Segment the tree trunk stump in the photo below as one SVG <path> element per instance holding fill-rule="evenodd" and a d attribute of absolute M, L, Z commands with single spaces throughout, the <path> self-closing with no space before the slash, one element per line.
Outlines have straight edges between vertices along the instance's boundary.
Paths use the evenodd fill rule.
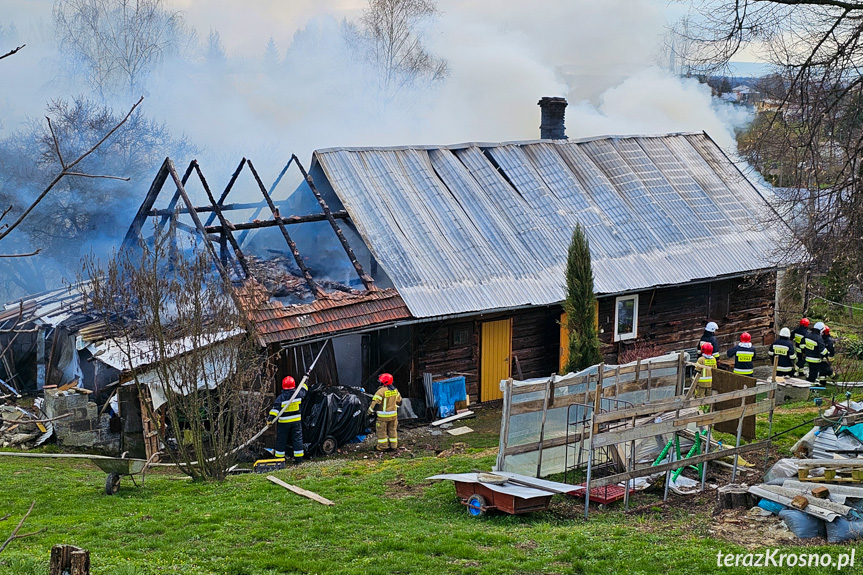
<path fill-rule="evenodd" d="M 748 491 L 748 487 L 738 484 L 729 484 L 718 489 L 717 494 L 717 508 L 721 510 L 726 509 L 734 509 L 739 508 L 748 509 L 755 505 L 755 499 Z"/>
<path fill-rule="evenodd" d="M 49 575 L 63 575 L 66 571 L 73 575 L 90 575 L 90 566 L 89 551 L 70 545 L 54 545 L 51 551 L 49 570 Z"/>
<path fill-rule="evenodd" d="M 90 562 L 89 551 L 79 549 L 71 553 L 71 564 L 70 575 L 90 575 Z"/>

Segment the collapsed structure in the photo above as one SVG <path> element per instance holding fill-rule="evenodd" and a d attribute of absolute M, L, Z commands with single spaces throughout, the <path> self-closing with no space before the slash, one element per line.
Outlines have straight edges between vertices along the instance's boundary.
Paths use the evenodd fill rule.
<path fill-rule="evenodd" d="M 300 373 L 327 338 L 333 341 L 311 383 L 369 387 L 381 372 L 391 372 L 403 395 L 424 403 L 424 378 L 463 375 L 468 396 L 475 402 L 502 399 L 502 380 L 546 377 L 562 368 L 568 335 L 561 320 L 565 258 L 574 225 L 580 222 L 590 239 L 597 297 L 597 320 L 605 358 L 617 362 L 645 346 L 657 353 L 694 347 L 707 319 L 721 323 L 720 342 L 728 345 L 745 328 L 759 345 L 772 341 L 777 271 L 769 255 L 779 233 L 767 225 L 769 204 L 705 133 L 646 136 L 386 148 L 333 148 L 315 151 L 308 172 L 295 155 L 268 188 L 250 161 L 244 158 L 216 198 L 196 160 L 181 175 L 170 158 L 162 164 L 124 239 L 124 250 L 144 240 L 150 223 L 202 237 L 216 267 L 228 278 L 263 350 L 279 359 L 275 380 Z M 104 353 L 109 346 L 95 319 L 80 310 L 80 297 L 66 288 L 9 305 L 0 318 L 0 331 L 14 323 L 21 336 L 9 349 L 15 359 L 3 358 L 6 379 L 21 389 L 65 384 L 77 377 L 101 407 L 111 389 L 147 365 L 128 365 Z M 549 138 L 564 138 L 561 99 L 542 99 L 543 129 Z M 277 200 L 275 191 L 291 169 L 300 173 L 300 184 Z M 146 420 L 139 429 L 124 418 L 124 431 L 148 437 Z M 207 201 L 195 205 L 189 193 L 198 188 Z M 140 414 L 140 406 L 129 405 L 124 413 Z"/>

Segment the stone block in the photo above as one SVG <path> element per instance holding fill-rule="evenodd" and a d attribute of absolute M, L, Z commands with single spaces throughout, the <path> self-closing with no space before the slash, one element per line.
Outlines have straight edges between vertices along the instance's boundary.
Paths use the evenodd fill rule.
<path fill-rule="evenodd" d="M 86 432 L 93 431 L 93 421 L 86 419 L 78 420 L 70 422 L 70 430 L 72 433 L 79 432 Z"/>

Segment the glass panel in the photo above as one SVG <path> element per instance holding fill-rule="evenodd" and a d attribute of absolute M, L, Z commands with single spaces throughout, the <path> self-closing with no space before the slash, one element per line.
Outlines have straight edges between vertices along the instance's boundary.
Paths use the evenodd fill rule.
<path fill-rule="evenodd" d="M 635 298 L 629 298 L 627 299 L 618 300 L 617 305 L 617 334 L 620 336 L 633 333 L 634 331 L 634 314 Z"/>

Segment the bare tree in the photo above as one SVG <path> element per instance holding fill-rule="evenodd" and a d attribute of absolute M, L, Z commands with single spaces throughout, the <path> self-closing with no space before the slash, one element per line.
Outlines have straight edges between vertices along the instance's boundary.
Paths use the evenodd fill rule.
<path fill-rule="evenodd" d="M 168 456 L 193 478 L 222 479 L 237 456 L 233 450 L 250 438 L 263 422 L 268 395 L 259 392 L 261 376 L 268 376 L 267 359 L 250 335 L 252 328 L 235 302 L 230 280 L 215 272 L 210 255 L 193 244 L 182 245 L 175 242 L 175 229 L 159 230 L 157 225 L 153 241 L 142 246 L 140 252 L 125 251 L 117 254 L 104 269 L 93 257 L 84 261 L 84 278 L 89 280 L 82 290 L 93 312 L 99 317 L 129 366 L 143 366 L 132 371 L 147 416 L 157 423 L 158 438 Z"/>
<path fill-rule="evenodd" d="M 691 20 L 690 31 L 698 49 L 697 61 L 705 68 L 722 65 L 744 49 L 755 50 L 782 72 L 782 93 L 748 134 L 741 150 L 764 174 L 786 188 L 779 195 L 778 208 L 782 217 L 794 227 L 796 238 L 814 258 L 813 266 L 821 271 L 842 268 L 845 276 L 858 283 L 863 279 L 863 166 L 863 115 L 860 111 L 863 100 L 863 77 L 860 73 L 863 55 L 863 2 L 856 0 L 703 0 L 692 4 L 700 16 Z"/>
<path fill-rule="evenodd" d="M 383 88 L 388 91 L 395 91 L 420 79 L 435 82 L 447 76 L 448 68 L 446 61 L 429 53 L 424 46 L 421 27 L 424 22 L 436 16 L 439 12 L 435 3 L 431 0 L 368 0 L 368 4 L 361 19 L 362 31 L 366 39 L 370 42 L 372 59 L 381 71 Z"/>
<path fill-rule="evenodd" d="M 61 150 L 61 146 L 53 129 L 50 118 L 46 118 L 52 139 L 53 148 L 59 162 L 59 169 L 51 180 L 36 196 L 23 211 L 11 215 L 18 215 L 12 223 L 6 223 L 2 221 L 13 212 L 14 205 L 10 205 L 0 213 L 0 240 L 4 239 L 13 231 L 20 226 L 31 213 L 58 184 L 62 180 L 67 177 L 75 177 L 105 179 L 126 179 L 118 176 L 99 174 L 93 174 L 77 170 L 78 166 L 105 143 L 114 133 L 124 125 L 143 100 L 143 96 L 134 104 L 125 117 L 107 131 L 97 142 L 78 154 L 74 160 L 68 160 L 63 157 Z M 40 250 L 25 254 L 12 254 L 4 257 L 24 257 L 34 255 Z"/>
<path fill-rule="evenodd" d="M 84 65 L 91 88 L 101 93 L 123 87 L 131 93 L 138 92 L 145 77 L 166 53 L 178 48 L 182 36 L 187 33 L 181 12 L 168 9 L 164 0 L 56 0 L 53 12 L 54 20 L 57 27 L 61 48 Z"/>
<path fill-rule="evenodd" d="M 30 507 L 26 513 L 22 518 L 16 527 L 7 538 L 0 546 L 0 553 L 2 553 L 12 541 L 23 538 L 35 535 L 46 530 L 44 528 L 37 531 L 23 534 L 19 533 L 27 518 L 28 518 L 34 507 L 36 502 L 35 501 L 31 503 Z M 0 518 L 0 522 L 7 520 L 11 515 L 7 514 Z"/>
<path fill-rule="evenodd" d="M 162 161 L 166 155 L 188 155 L 196 152 L 185 139 L 173 139 L 165 123 L 154 122 L 137 110 L 112 137 L 80 164 L 80 171 L 91 173 L 121 174 L 134 183 L 101 178 L 69 178 L 57 185 L 38 211 L 30 215 L 20 230 L 32 245 L 41 247 L 52 261 L 45 263 L 59 268 L 60 274 L 75 273 L 80 258 L 94 248 L 94 244 L 126 231 L 128 207 L 135 195 L 144 193 L 140 186 L 148 182 L 152 166 Z M 57 98 L 47 105 L 50 127 L 32 121 L 0 142 L 0 203 L 34 196 L 40 188 L 47 184 L 47 176 L 62 168 L 57 151 L 61 150 L 63 157 L 79 155 L 95 140 L 120 121 L 120 115 L 98 102 L 84 97 L 70 99 Z"/>

